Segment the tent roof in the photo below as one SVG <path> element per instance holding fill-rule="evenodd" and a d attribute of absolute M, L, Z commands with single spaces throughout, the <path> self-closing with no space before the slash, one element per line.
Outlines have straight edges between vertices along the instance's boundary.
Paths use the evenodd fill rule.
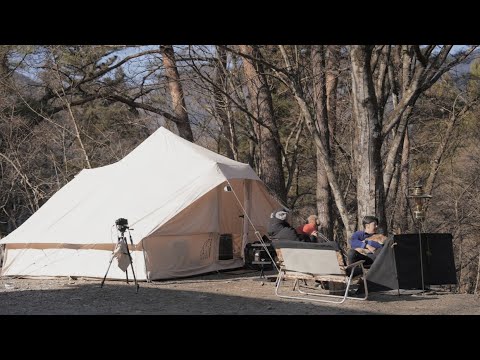
<path fill-rule="evenodd" d="M 241 163 L 216 153 L 182 138 L 176 135 L 161 126 L 159 129 L 143 142 L 133 151 L 118 162 L 133 167 L 139 167 L 144 168 L 145 166 L 164 167 L 168 166 L 177 171 L 186 172 L 204 172 L 205 168 L 209 166 L 217 165 L 226 178 L 247 178 L 259 180 L 258 176 L 248 164 Z"/>
<path fill-rule="evenodd" d="M 95 244 L 116 242 L 116 233 L 113 225 L 116 219 L 125 218 L 129 220 L 129 225 L 135 229 L 132 235 L 134 242 L 138 242 L 209 191 L 228 179 L 245 179 L 260 180 L 250 166 L 227 158 L 188 141 L 161 127 L 123 159 L 113 164 L 93 169 L 84 169 L 71 181 L 62 188 L 21 226 L 1 241 L 7 243 L 52 243 Z"/>

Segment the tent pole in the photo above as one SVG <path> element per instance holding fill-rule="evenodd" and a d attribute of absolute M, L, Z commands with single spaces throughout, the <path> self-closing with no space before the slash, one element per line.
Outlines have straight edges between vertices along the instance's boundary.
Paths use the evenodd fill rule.
<path fill-rule="evenodd" d="M 141 242 L 142 247 L 142 251 L 144 260 L 144 269 L 147 283 L 151 283 L 151 280 L 148 273 L 147 268 L 146 262 L 146 258 L 145 245 L 144 247 L 145 242 L 143 239 Z"/>
<path fill-rule="evenodd" d="M 425 284 L 424 277 L 423 262 L 423 258 L 422 239 L 422 235 L 421 237 L 422 230 L 422 226 L 421 222 L 419 222 L 418 229 L 419 242 L 420 254 L 420 261 L 421 273 L 422 289 L 422 293 L 425 293 Z"/>
<path fill-rule="evenodd" d="M 250 213 L 250 180 L 246 179 L 244 181 L 244 203 L 245 207 L 244 214 L 246 213 Z M 244 249 L 247 244 L 248 238 L 249 222 L 245 220 L 245 215 L 243 215 L 243 224 L 242 245 L 242 249 Z M 232 190 L 233 192 L 233 187 Z"/>
<path fill-rule="evenodd" d="M 244 207 L 237 195 L 233 187 L 229 181 L 228 179 L 226 180 L 232 191 L 233 193 L 244 214 L 244 215 L 254 230 L 255 235 L 265 250 L 272 262 L 277 271 L 279 273 L 279 269 L 277 265 L 272 257 L 268 248 L 260 234 L 260 233 L 255 227 Z"/>
<path fill-rule="evenodd" d="M 395 253 L 395 246 L 397 245 L 394 240 L 394 237 L 393 239 L 393 243 L 391 246 L 393 250 L 393 260 L 395 272 L 395 275 L 397 283 L 397 295 L 400 296 L 400 291 L 398 275 L 396 262 Z"/>

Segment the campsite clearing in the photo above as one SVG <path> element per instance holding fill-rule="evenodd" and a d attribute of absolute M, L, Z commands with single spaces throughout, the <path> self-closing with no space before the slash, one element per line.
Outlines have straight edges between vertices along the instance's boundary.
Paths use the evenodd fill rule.
<path fill-rule="evenodd" d="M 370 293 L 368 301 L 356 301 L 348 300 L 342 304 L 332 304 L 283 299 L 275 296 L 274 283 L 257 281 L 259 273 L 242 269 L 187 278 L 149 283 L 141 282 L 137 295 L 133 283 L 128 284 L 124 281 L 107 281 L 103 289 L 99 287 L 101 280 L 95 280 L 58 278 L 50 280 L 28 279 L 15 279 L 4 277 L 0 280 L 0 314 L 71 314 L 75 315 L 96 314 L 116 314 L 141 315 L 149 314 L 164 315 L 168 314 L 187 315 L 358 315 L 480 315 L 480 297 L 466 294 L 457 294 L 447 291 L 439 291 L 426 295 L 394 295 L 397 293 Z"/>

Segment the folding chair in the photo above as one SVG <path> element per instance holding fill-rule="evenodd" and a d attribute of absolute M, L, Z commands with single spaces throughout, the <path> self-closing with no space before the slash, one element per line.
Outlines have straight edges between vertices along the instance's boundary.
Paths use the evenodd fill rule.
<path fill-rule="evenodd" d="M 330 243 L 307 243 L 292 241 L 274 241 L 272 242 L 280 262 L 280 270 L 276 281 L 275 292 L 277 296 L 284 298 L 315 301 L 333 303 L 343 303 L 346 299 L 359 300 L 365 300 L 369 297 L 363 264 L 364 260 L 359 261 L 347 266 L 344 265 L 343 258 L 337 243 L 332 242 Z M 318 289 L 312 288 L 301 284 L 300 279 L 305 283 L 309 280 L 325 281 L 345 284 L 345 290 L 343 295 L 327 294 L 323 293 Z M 359 297 L 349 296 L 349 292 L 352 281 L 362 277 L 365 292 L 364 297 Z M 281 294 L 281 289 L 284 284 L 285 280 L 294 280 L 293 291 L 297 290 L 298 295 L 289 295 Z M 302 289 L 308 289 L 306 292 Z"/>

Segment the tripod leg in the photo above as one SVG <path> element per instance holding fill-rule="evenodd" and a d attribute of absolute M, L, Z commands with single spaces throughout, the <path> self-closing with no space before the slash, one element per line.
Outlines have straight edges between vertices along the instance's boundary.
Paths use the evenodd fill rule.
<path fill-rule="evenodd" d="M 100 287 L 102 288 L 106 279 L 108 273 L 114 257 L 114 254 L 112 254 L 107 270 L 103 279 L 101 283 L 101 286 Z"/>
<path fill-rule="evenodd" d="M 130 264 L 131 262 L 131 260 L 130 255 L 128 249 L 128 244 L 125 237 L 124 237 L 122 233 L 122 236 L 120 236 L 119 240 L 125 245 L 127 252 L 129 256 Z M 128 271 L 128 266 L 127 269 L 125 271 L 126 279 L 126 283 L 129 284 Z"/>
<path fill-rule="evenodd" d="M 132 269 L 132 273 L 133 275 L 134 281 L 136 288 L 136 293 L 138 293 L 139 287 L 138 283 L 137 282 L 134 270 L 132 257 L 127 244 L 127 253 L 129 257 L 131 269 Z M 127 283 L 128 281 L 128 274 L 127 276 Z M 126 272 L 127 274 L 128 269 L 128 267 Z"/>
<path fill-rule="evenodd" d="M 133 267 L 133 263 L 131 262 L 132 271 L 135 285 L 136 287 L 136 293 L 138 293 L 139 287 L 139 285 L 136 279 L 136 278 Z"/>

